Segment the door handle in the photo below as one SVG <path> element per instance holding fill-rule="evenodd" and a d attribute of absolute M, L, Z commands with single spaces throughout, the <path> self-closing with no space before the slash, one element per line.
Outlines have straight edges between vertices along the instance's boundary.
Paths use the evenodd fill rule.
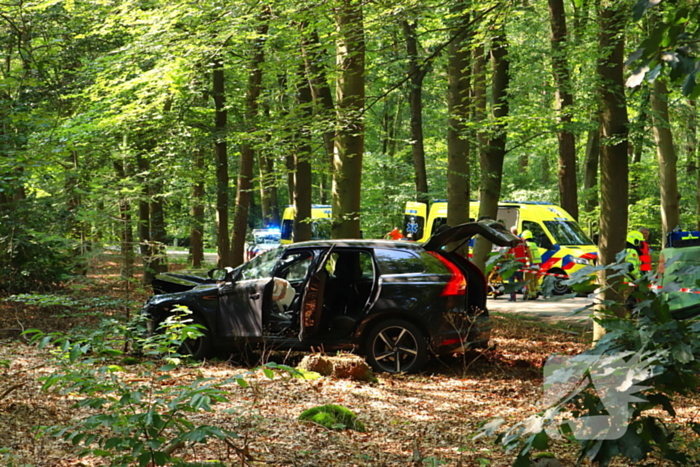
<path fill-rule="evenodd" d="M 254 300 L 258 300 L 260 297 L 260 293 L 252 293 L 254 294 L 250 294 L 250 299 Z"/>

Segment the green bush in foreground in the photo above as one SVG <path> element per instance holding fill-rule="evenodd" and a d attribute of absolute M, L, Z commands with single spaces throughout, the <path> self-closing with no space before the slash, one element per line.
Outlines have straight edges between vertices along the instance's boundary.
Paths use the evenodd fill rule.
<path fill-rule="evenodd" d="M 90 414 L 73 421 L 71 425 L 43 427 L 43 432 L 64 439 L 81 448 L 78 454 L 104 457 L 111 467 L 146 466 L 167 465 L 177 467 L 191 465 L 175 455 L 186 448 L 215 439 L 228 440 L 237 437 L 237 433 L 211 425 L 193 423 L 190 416 L 202 412 L 212 412 L 215 404 L 226 402 L 231 385 L 249 387 L 245 377 L 258 369 L 223 380 L 200 378 L 183 384 L 169 373 L 188 360 L 177 352 L 186 337 L 195 337 L 202 332 L 186 318 L 174 317 L 164 322 L 160 333 L 145 338 L 138 346 L 152 359 L 129 371 L 115 363 L 124 357 L 123 351 L 118 348 L 123 342 L 87 337 L 74 341 L 59 333 L 46 335 L 35 329 L 26 332 L 39 347 L 51 349 L 59 371 L 43 379 L 43 390 L 78 395 L 76 407 L 89 409 Z M 277 370 L 294 375 L 294 369 L 285 366 L 270 364 L 261 369 L 268 378 L 273 379 Z M 243 407 L 237 415 L 242 416 L 247 409 Z M 100 329 L 95 332 L 101 334 L 106 330 Z"/>
<path fill-rule="evenodd" d="M 474 439 L 484 435 L 494 435 L 507 451 L 517 451 L 514 466 L 529 467 L 536 452 L 550 450 L 552 444 L 560 443 L 578 445 L 578 464 L 587 460 L 598 466 L 607 466 L 616 458 L 623 458 L 633 464 L 654 459 L 664 459 L 680 466 L 699 464 L 700 458 L 696 437 L 700 432 L 700 423 L 693 421 L 682 424 L 672 421 L 668 422 L 656 416 L 656 411 L 663 411 L 675 418 L 674 396 L 695 395 L 700 381 L 700 323 L 698 319 L 676 319 L 669 310 L 669 306 L 663 295 L 650 292 L 650 276 L 637 280 L 631 300 L 625 301 L 630 316 L 621 318 L 609 312 L 593 318 L 606 329 L 606 334 L 594 347 L 579 355 L 550 360 L 545 367 L 545 396 L 542 412 L 510 427 L 505 427 L 505 420 L 497 419 L 486 424 Z M 610 267 L 623 276 L 628 268 L 620 255 L 616 264 Z M 619 304 L 605 303 L 608 309 Z"/>

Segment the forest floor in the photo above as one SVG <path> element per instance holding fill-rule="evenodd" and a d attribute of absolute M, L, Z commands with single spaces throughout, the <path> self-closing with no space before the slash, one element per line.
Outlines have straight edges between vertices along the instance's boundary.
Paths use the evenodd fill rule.
<path fill-rule="evenodd" d="M 188 447 L 176 453 L 192 462 L 217 460 L 226 466 L 481 466 L 510 466 L 515 454 L 505 452 L 490 438 L 471 439 L 482 424 L 498 416 L 512 424 L 538 412 L 542 395 L 542 367 L 551 353 L 576 354 L 586 349 L 591 337 L 511 315 L 494 315 L 493 350 L 430 361 L 425 371 L 417 375 L 378 375 L 378 382 L 368 383 L 328 377 L 312 380 L 285 378 L 278 374 L 272 379 L 257 371 L 246 375 L 247 387 L 231 383 L 224 388 L 227 400 L 212 406 L 213 411 L 190 415 L 192 423 L 207 423 L 238 434 L 227 442 L 216 440 Z M 65 331 L 75 327 L 96 324 L 99 314 L 136 314 L 146 292 L 127 292 L 114 264 L 101 259 L 84 280 L 74 283 L 70 288 L 72 296 L 122 300 L 128 304 L 120 309 L 112 301 L 105 304 L 104 310 L 93 313 L 58 305 L 40 307 L 15 301 L 0 301 L 0 330 L 5 334 L 0 343 L 0 358 L 9 364 L 0 370 L 0 465 L 13 466 L 90 467 L 109 463 L 91 456 L 79 457 L 72 443 L 52 436 L 40 436 L 41 427 L 67 426 L 95 412 L 74 406 L 81 396 L 75 392 L 62 393 L 42 390 L 42 379 L 57 372 L 56 364 L 48 350 L 39 350 L 17 335 L 21 329 L 38 328 L 46 332 Z M 318 425 L 297 420 L 301 411 L 322 404 L 340 404 L 354 411 L 366 426 L 366 432 L 328 430 Z M 222 380 L 249 370 L 230 362 L 215 361 L 180 367 L 172 372 L 177 384 L 189 383 L 200 377 Z M 122 379 L 150 385 L 152 390 L 174 384 L 170 379 L 144 381 L 142 364 L 123 366 Z M 576 445 L 557 440 L 549 449 L 565 466 L 576 465 Z M 670 423 L 698 422 L 697 400 L 677 401 L 678 414 Z M 664 465 L 660 461 L 652 461 L 644 465 Z M 622 461 L 612 465 L 629 465 Z M 286 363 L 295 364 L 291 357 Z"/>

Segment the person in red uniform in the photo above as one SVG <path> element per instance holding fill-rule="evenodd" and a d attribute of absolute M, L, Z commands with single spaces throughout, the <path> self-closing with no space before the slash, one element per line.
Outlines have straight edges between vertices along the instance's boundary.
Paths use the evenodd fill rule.
<path fill-rule="evenodd" d="M 399 240 L 403 238 L 403 236 L 399 228 L 397 227 L 396 227 L 384 236 L 385 239 Z"/>
<path fill-rule="evenodd" d="M 507 251 L 507 256 L 512 258 L 522 264 L 521 269 L 527 266 L 531 261 L 531 254 L 526 241 L 521 238 L 521 242 Z M 523 272 L 519 270 L 513 273 L 508 279 L 509 283 L 519 282 L 523 282 Z M 514 290 L 510 292 L 509 301 L 516 301 L 516 291 Z M 518 236 L 518 231 L 516 227 L 512 227 L 511 232 L 513 235 Z"/>
<path fill-rule="evenodd" d="M 640 253 L 639 260 L 640 258 L 641 264 L 640 269 L 642 274 L 646 274 L 652 270 L 651 255 L 648 242 L 649 232 L 648 228 L 642 227 L 637 230 L 644 236 L 644 240 L 639 247 Z"/>

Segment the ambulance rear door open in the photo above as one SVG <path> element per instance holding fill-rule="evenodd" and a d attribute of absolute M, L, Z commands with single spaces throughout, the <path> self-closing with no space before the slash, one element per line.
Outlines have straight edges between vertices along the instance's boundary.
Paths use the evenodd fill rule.
<path fill-rule="evenodd" d="M 425 235 L 425 229 L 427 214 L 427 207 L 425 203 L 415 202 L 407 202 L 406 205 L 402 232 L 405 238 L 406 237 L 416 241 L 422 241 L 426 237 L 430 237 Z"/>

